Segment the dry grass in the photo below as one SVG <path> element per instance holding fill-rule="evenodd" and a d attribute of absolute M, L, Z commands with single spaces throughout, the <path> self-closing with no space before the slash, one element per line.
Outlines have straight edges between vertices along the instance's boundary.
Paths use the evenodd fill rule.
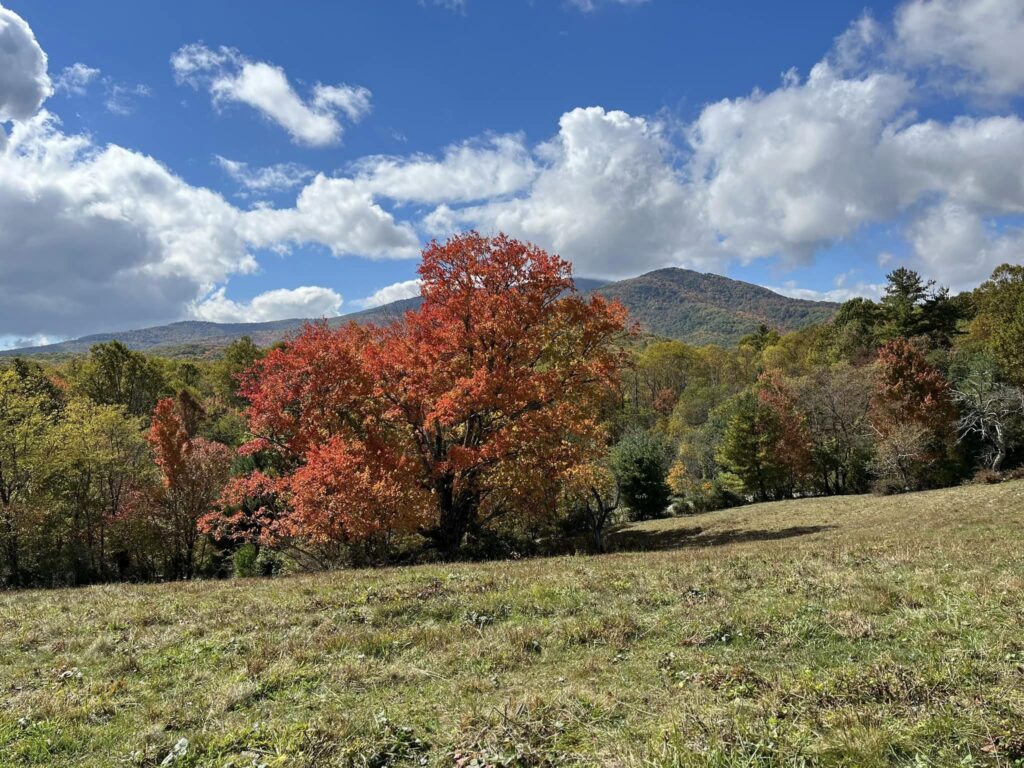
<path fill-rule="evenodd" d="M 787 502 L 633 526 L 613 539 L 622 550 L 614 555 L 336 573 L 276 580 L 104 587 L 0 595 L 0 765 L 95 766 L 174 766 L 601 765 L 641 766 L 894 765 L 1024 765 L 1024 481 L 883 498 L 859 497 Z"/>

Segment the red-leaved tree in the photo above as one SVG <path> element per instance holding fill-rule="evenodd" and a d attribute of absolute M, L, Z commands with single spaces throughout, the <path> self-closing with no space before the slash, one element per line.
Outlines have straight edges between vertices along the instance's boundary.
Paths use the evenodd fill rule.
<path fill-rule="evenodd" d="M 877 437 L 875 468 L 883 485 L 890 490 L 912 490 L 934 484 L 936 472 L 943 470 L 942 461 L 951 450 L 956 412 L 949 383 L 939 371 L 929 363 L 919 349 L 906 339 L 896 338 L 879 349 L 875 393 L 871 403 L 870 420 Z"/>
<path fill-rule="evenodd" d="M 174 578 L 189 578 L 194 575 L 199 539 L 198 523 L 211 509 L 225 488 L 233 459 L 231 450 L 225 445 L 192 436 L 194 400 L 180 397 L 160 400 L 155 408 L 148 438 L 161 474 L 161 486 L 137 500 L 135 513 L 146 510 L 160 531 L 166 553 L 165 575 Z"/>
<path fill-rule="evenodd" d="M 258 439 L 244 450 L 273 454 L 263 465 L 278 468 L 231 484 L 235 528 L 266 540 L 284 536 L 319 542 L 358 541 L 381 531 L 419 531 L 446 554 L 455 551 L 468 531 L 505 514 L 538 514 L 552 484 L 562 473 L 594 456 L 602 441 L 596 417 L 600 400 L 615 390 L 623 354 L 614 342 L 625 332 L 626 310 L 597 296 L 586 301 L 574 291 L 569 262 L 501 234 L 493 239 L 470 233 L 427 246 L 420 269 L 423 304 L 389 327 L 309 325 L 298 338 L 259 361 L 242 382 L 251 430 Z M 260 502 L 245 504 L 246 489 L 258 492 Z"/>

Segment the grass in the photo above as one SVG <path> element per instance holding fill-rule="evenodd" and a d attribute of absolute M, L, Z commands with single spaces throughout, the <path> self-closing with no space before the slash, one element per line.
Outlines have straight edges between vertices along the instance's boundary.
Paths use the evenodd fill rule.
<path fill-rule="evenodd" d="M 1024 754 L 1024 481 L 891 497 L 853 497 L 785 502 L 632 526 L 615 534 L 615 554 L 337 573 L 280 579 L 94 588 L 0 594 L 0 765 L 9 766 L 461 766 L 1023 765 Z"/>

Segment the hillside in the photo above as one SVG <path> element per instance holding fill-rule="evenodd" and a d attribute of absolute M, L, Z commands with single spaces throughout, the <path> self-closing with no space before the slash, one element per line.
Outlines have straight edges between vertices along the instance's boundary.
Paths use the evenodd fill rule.
<path fill-rule="evenodd" d="M 714 274 L 674 268 L 657 270 L 634 278 L 602 286 L 597 292 L 620 301 L 629 309 L 632 317 L 654 334 L 695 344 L 733 344 L 762 324 L 780 331 L 790 331 L 830 319 L 839 307 L 835 303 L 799 300 L 786 297 L 759 286 Z"/>
<path fill-rule="evenodd" d="M 638 277 L 611 283 L 585 278 L 577 278 L 577 288 L 585 293 L 595 292 L 623 303 L 634 318 L 650 333 L 695 344 L 733 344 L 762 324 L 785 332 L 829 319 L 839 306 L 833 303 L 805 301 L 782 296 L 762 287 L 713 274 L 672 268 L 654 271 Z M 92 335 L 51 345 L 3 351 L 0 355 L 60 355 L 86 352 L 93 344 L 117 339 L 134 349 L 160 351 L 166 354 L 202 355 L 223 347 L 241 336 L 248 335 L 258 344 L 266 346 L 294 334 L 309 320 L 299 318 L 269 322 L 225 324 L 200 321 L 185 321 L 145 329 Z M 330 324 L 336 326 L 354 320 L 358 322 L 387 322 L 420 303 L 416 297 L 330 319 Z"/>
<path fill-rule="evenodd" d="M 489 766 L 1014 765 L 1024 757 L 1024 554 L 1019 543 L 1024 514 L 1024 481 L 898 496 L 806 499 L 635 525 L 616 533 L 617 554 L 359 571 L 268 580 L 107 587 L 0 594 L 0 764 L 27 766 L 156 766 L 178 750 L 169 764 L 188 766 Z"/>

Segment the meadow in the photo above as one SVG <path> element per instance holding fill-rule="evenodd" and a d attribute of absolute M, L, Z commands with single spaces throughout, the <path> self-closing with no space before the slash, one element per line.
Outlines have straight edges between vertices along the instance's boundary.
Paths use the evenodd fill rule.
<path fill-rule="evenodd" d="M 619 527 L 611 534 L 609 554 L 337 572 L 259 580 L 243 579 L 0 593 L 0 765 L 11 766 L 487 766 L 1023 765 L 1024 756 L 1024 480 L 891 496 L 853 496 L 777 502 Z"/>

